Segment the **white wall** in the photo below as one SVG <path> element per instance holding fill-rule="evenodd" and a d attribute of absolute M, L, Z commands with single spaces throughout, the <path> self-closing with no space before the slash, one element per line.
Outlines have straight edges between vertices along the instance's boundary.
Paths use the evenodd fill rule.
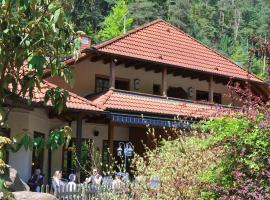
<path fill-rule="evenodd" d="M 9 127 L 11 130 L 11 137 L 21 133 L 23 130 L 27 131 L 33 138 L 33 134 L 36 130 L 36 132 L 45 133 L 46 140 L 51 129 L 62 127 L 62 126 L 67 124 L 66 123 L 56 119 L 49 119 L 47 112 L 43 109 L 26 110 L 20 109 L 14 109 L 10 114 L 8 122 Z M 20 176 L 25 182 L 31 177 L 32 154 L 32 150 L 25 151 L 23 147 L 21 150 L 15 153 L 10 153 L 9 164 L 13 167 L 17 169 Z M 83 122 L 82 133 L 82 137 L 92 139 L 94 143 L 100 150 L 102 153 L 103 141 L 108 139 L 108 126 L 101 124 L 96 124 Z M 62 170 L 62 147 L 60 147 L 52 153 L 52 160 L 51 173 L 57 170 Z M 128 141 L 129 139 L 129 127 L 115 127 L 115 140 Z M 44 149 L 44 154 L 43 173 L 46 175 L 45 180 L 47 180 L 48 160 L 48 150 Z M 73 136 L 75 139 L 76 135 L 76 122 L 72 123 Z M 94 136 L 93 134 L 94 130 L 99 131 L 99 136 Z M 52 177 L 52 174 L 48 175 Z"/>
<path fill-rule="evenodd" d="M 31 170 L 32 154 L 30 151 L 25 151 L 24 147 L 22 149 L 15 153 L 10 153 L 9 156 L 9 165 L 17 169 L 20 176 L 23 180 L 27 180 L 31 174 Z M 15 109 L 17 110 L 12 111 L 9 116 L 8 125 L 11 131 L 11 137 L 13 137 L 23 132 L 24 129 L 26 132 L 29 128 L 29 111 L 22 110 L 20 109 Z"/>
<path fill-rule="evenodd" d="M 24 130 L 30 134 L 33 138 L 33 134 L 36 130 L 36 132 L 44 133 L 47 139 L 49 133 L 51 129 L 62 126 L 64 123 L 58 120 L 52 119 L 48 119 L 48 115 L 44 109 L 25 110 L 21 109 L 14 109 L 10 114 L 8 122 L 8 125 L 11 131 L 11 137 L 15 136 L 20 133 Z M 15 153 L 10 153 L 9 164 L 13 167 L 17 169 L 19 174 L 24 181 L 26 181 L 30 178 L 31 174 L 32 156 L 32 150 L 27 151 L 23 148 Z M 47 173 L 48 152 L 45 148 L 44 153 L 44 160 L 43 173 Z"/>

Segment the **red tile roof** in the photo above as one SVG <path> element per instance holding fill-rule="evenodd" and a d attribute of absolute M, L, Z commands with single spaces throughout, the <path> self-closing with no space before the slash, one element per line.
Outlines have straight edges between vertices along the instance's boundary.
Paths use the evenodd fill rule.
<path fill-rule="evenodd" d="M 186 101 L 177 99 L 158 96 L 139 93 L 117 90 L 112 90 L 112 89 L 99 96 L 95 97 L 91 99 L 97 106 L 103 108 L 104 110 L 123 111 L 133 112 L 142 114 L 145 113 L 157 114 L 177 116 L 194 117 L 202 118 L 207 117 L 214 116 L 221 108 L 216 106 L 216 105 L 204 103 L 197 103 L 190 101 Z"/>
<path fill-rule="evenodd" d="M 67 100 L 66 105 L 68 109 L 82 110 L 93 111 L 103 111 L 103 110 L 99 108 L 92 102 L 75 94 L 71 92 L 69 92 L 69 96 Z M 44 98 L 47 90 L 49 89 L 56 88 L 57 86 L 44 80 L 42 84 L 41 82 L 40 88 L 42 88 L 39 90 L 36 88 L 32 101 L 36 103 L 44 102 Z M 45 105 L 48 106 L 52 106 L 51 102 L 49 102 Z"/>
<path fill-rule="evenodd" d="M 189 69 L 228 77 L 232 77 L 246 80 L 249 79 L 258 82 L 263 82 L 259 78 L 243 69 L 232 61 L 188 35 L 181 30 L 173 26 L 167 22 L 159 19 L 135 29 L 122 36 L 114 38 L 98 45 L 94 47 L 100 52 L 135 58 L 165 64 L 176 67 Z"/>

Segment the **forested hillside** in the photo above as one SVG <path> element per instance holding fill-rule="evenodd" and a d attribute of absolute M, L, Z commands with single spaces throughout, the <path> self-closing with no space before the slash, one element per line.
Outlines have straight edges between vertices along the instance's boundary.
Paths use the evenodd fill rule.
<path fill-rule="evenodd" d="M 270 0 L 125 0 L 74 0 L 74 5 L 72 10 L 68 12 L 77 30 L 82 30 L 92 37 L 95 44 L 113 37 L 124 33 L 125 31 L 153 20 L 159 18 L 166 20 L 178 27 L 209 46 L 230 57 L 236 62 L 242 66 L 247 68 L 248 58 L 248 50 L 252 45 L 251 36 L 255 35 L 266 40 L 270 39 Z M 263 55 L 257 55 L 252 60 L 252 71 L 260 76 L 264 76 L 265 72 Z"/>

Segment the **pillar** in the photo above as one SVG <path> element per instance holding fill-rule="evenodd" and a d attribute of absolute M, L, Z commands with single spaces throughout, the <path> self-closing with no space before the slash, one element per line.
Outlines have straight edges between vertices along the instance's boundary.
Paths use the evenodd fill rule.
<path fill-rule="evenodd" d="M 108 126 L 108 138 L 109 152 L 112 156 L 113 154 L 113 149 L 114 151 L 113 147 L 114 135 L 114 126 L 111 121 L 110 119 Z M 111 159 L 110 160 L 111 162 Z"/>
<path fill-rule="evenodd" d="M 78 116 L 76 126 L 76 153 L 79 163 L 81 160 L 81 152 L 82 136 L 82 117 L 80 116 Z M 81 170 L 78 164 L 77 165 L 76 172 L 78 179 L 79 183 L 80 181 L 80 170 Z"/>
<path fill-rule="evenodd" d="M 167 67 L 164 67 L 162 73 L 162 94 L 163 96 L 167 96 Z"/>
<path fill-rule="evenodd" d="M 213 75 L 211 75 L 209 81 L 209 102 L 213 103 L 214 102 L 213 98 L 214 94 L 213 89 L 213 82 L 214 84 L 213 79 Z"/>
<path fill-rule="evenodd" d="M 116 67 L 114 59 L 112 59 L 110 63 L 110 78 L 109 76 L 110 80 L 109 78 L 110 82 L 110 88 L 114 89 L 115 87 L 115 75 Z"/>

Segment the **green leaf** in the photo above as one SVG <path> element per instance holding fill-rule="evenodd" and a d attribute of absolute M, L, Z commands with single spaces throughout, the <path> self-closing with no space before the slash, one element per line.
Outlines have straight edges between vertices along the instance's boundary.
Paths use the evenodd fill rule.
<path fill-rule="evenodd" d="M 39 76 L 42 76 L 43 75 L 44 65 L 46 61 L 46 59 L 42 56 L 38 55 L 34 55 L 34 56 L 30 58 L 29 63 L 29 69 L 31 70 L 32 68 L 36 69 Z"/>

